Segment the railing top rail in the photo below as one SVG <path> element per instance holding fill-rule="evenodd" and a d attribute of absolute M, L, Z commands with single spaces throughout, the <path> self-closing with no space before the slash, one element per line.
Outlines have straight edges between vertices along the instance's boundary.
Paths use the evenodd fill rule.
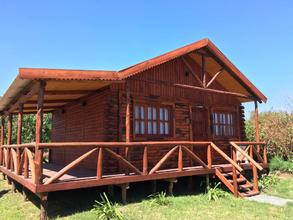
<path fill-rule="evenodd" d="M 233 143 L 241 145 L 265 145 L 267 144 L 263 141 L 258 142 L 250 141 L 230 141 Z"/>
<path fill-rule="evenodd" d="M 146 141 L 144 142 L 62 142 L 40 143 L 38 144 L 34 143 L 22 144 L 16 145 L 18 144 L 8 145 L 3 145 L 0 147 L 16 148 L 29 147 L 48 148 L 52 148 L 73 147 L 124 147 L 145 146 L 154 146 L 175 145 L 206 145 L 211 144 L 211 141 Z"/>

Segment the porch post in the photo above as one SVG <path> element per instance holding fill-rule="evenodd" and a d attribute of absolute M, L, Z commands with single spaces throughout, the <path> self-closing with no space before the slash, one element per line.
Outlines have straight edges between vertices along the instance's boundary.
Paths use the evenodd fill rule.
<path fill-rule="evenodd" d="M 260 140 L 259 135 L 259 131 L 258 116 L 258 104 L 256 100 L 254 101 L 255 109 L 255 115 L 254 113 L 255 118 L 254 116 L 255 122 L 255 136 L 256 142 L 259 142 Z M 261 146 L 257 145 L 257 152 L 260 152 L 260 147 Z"/>
<path fill-rule="evenodd" d="M 18 113 L 17 130 L 17 145 L 20 145 L 22 141 L 22 123 L 23 109 L 23 105 L 21 104 L 20 103 Z M 16 173 L 18 176 L 19 172 L 21 172 L 19 168 L 20 168 L 20 159 L 21 155 L 20 148 L 17 148 L 17 164 Z"/>
<path fill-rule="evenodd" d="M 12 129 L 12 115 L 10 112 L 8 115 L 7 135 L 7 145 L 11 145 Z M 9 147 L 7 150 L 7 169 L 13 168 L 12 167 L 11 153 L 11 149 Z"/>
<path fill-rule="evenodd" d="M 39 89 L 37 106 L 36 121 L 36 127 L 35 140 L 36 144 L 35 155 L 34 164 L 35 162 L 35 178 L 34 183 L 36 184 L 40 184 L 42 181 L 42 166 L 43 154 L 43 150 L 38 148 L 38 144 L 41 143 L 42 139 L 42 135 L 43 117 L 43 107 L 44 95 L 46 83 L 45 81 L 40 81 Z"/>
<path fill-rule="evenodd" d="M 129 83 L 127 80 L 125 84 L 126 96 L 126 110 L 125 127 L 126 131 L 125 132 L 125 139 L 126 143 L 130 142 L 130 92 Z M 128 160 L 129 158 L 129 148 L 127 147 L 125 147 L 125 159 Z M 127 169 L 126 171 L 126 175 L 128 173 Z"/>
<path fill-rule="evenodd" d="M 0 145 L 2 146 L 4 143 L 4 115 L 1 115 L 1 127 L 0 131 L 1 129 L 0 133 L 1 131 L 0 138 Z M 0 148 L 0 165 L 2 165 L 4 160 L 4 153 L 2 148 Z"/>

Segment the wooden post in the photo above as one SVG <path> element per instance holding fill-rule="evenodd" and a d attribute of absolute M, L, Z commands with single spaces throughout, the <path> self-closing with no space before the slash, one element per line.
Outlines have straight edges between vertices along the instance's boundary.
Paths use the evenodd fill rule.
<path fill-rule="evenodd" d="M 4 143 L 4 125 L 5 119 L 3 114 L 1 117 L 1 124 L 0 133 L 1 131 L 0 138 L 0 145 L 2 146 Z M 0 165 L 3 165 L 4 163 L 4 153 L 2 148 L 0 148 Z"/>
<path fill-rule="evenodd" d="M 35 136 L 36 142 L 35 157 L 34 161 L 35 165 L 35 178 L 34 183 L 36 184 L 40 184 L 42 181 L 42 166 L 43 154 L 43 150 L 38 148 L 38 144 L 41 143 L 42 139 L 42 135 L 43 117 L 43 105 L 44 97 L 46 82 L 44 81 L 40 81 L 40 85 L 39 90 L 37 107 L 36 120 L 36 132 Z"/>
<path fill-rule="evenodd" d="M 114 196 L 114 186 L 113 185 L 109 185 L 108 184 L 107 189 L 109 196 L 113 198 Z"/>
<path fill-rule="evenodd" d="M 252 163 L 251 162 L 253 177 L 253 189 L 254 191 L 258 191 L 258 174 L 256 166 Z M 251 158 L 253 158 L 253 147 L 254 147 L 253 145 L 249 145 L 250 155 Z"/>
<path fill-rule="evenodd" d="M 7 133 L 7 145 L 11 145 L 12 131 L 12 115 L 13 114 L 9 113 L 8 118 Z M 12 162 L 11 155 L 11 151 L 9 147 L 7 150 L 7 169 L 12 169 L 13 164 Z"/>
<path fill-rule="evenodd" d="M 157 189 L 157 181 L 156 180 L 152 180 L 151 183 L 151 190 L 152 194 L 156 193 Z"/>
<path fill-rule="evenodd" d="M 98 151 L 98 155 L 97 166 L 97 179 L 101 179 L 102 177 L 102 169 L 103 153 L 103 149 L 101 146 Z"/>
<path fill-rule="evenodd" d="M 168 190 L 168 195 L 170 196 L 174 195 L 173 194 L 174 183 L 177 183 L 177 179 L 173 178 L 169 179 L 167 179 L 165 180 L 169 183 Z"/>
<path fill-rule="evenodd" d="M 208 193 L 210 186 L 210 181 L 209 174 L 207 174 L 206 177 L 206 190 Z"/>
<path fill-rule="evenodd" d="M 122 203 L 125 204 L 127 203 L 127 189 L 129 189 L 129 183 L 125 183 L 125 184 L 118 185 L 121 189 Z"/>
<path fill-rule="evenodd" d="M 183 159 L 182 146 L 179 146 L 178 151 L 178 171 L 181 171 L 179 172 L 183 171 Z"/>
<path fill-rule="evenodd" d="M 44 193 L 40 195 L 40 220 L 47 220 L 48 218 L 48 193 Z"/>
<path fill-rule="evenodd" d="M 255 109 L 255 116 L 254 114 L 255 118 L 254 116 L 255 122 L 255 134 L 256 142 L 259 142 L 260 141 L 259 132 L 258 116 L 258 104 L 256 100 L 254 101 Z M 257 151 L 259 154 L 260 150 L 260 146 L 258 145 L 257 145 Z"/>
<path fill-rule="evenodd" d="M 148 150 L 147 146 L 144 146 L 143 159 L 143 175 L 147 175 L 148 173 Z"/>
<path fill-rule="evenodd" d="M 210 143 L 207 148 L 207 158 L 208 168 L 211 169 L 212 167 L 212 149 Z"/>
<path fill-rule="evenodd" d="M 21 105 L 20 104 L 18 113 L 17 130 L 17 145 L 20 145 L 22 141 L 22 119 L 23 109 L 23 105 Z M 16 149 L 17 157 L 17 167 L 14 169 L 16 169 L 16 173 L 18 176 L 21 171 L 19 170 L 21 154 L 20 148 L 18 148 Z"/>
<path fill-rule="evenodd" d="M 238 197 L 238 189 L 237 178 L 237 174 L 236 167 L 232 165 L 232 172 L 233 182 L 234 192 L 233 192 L 235 197 Z M 237 158 L 236 157 L 236 150 L 234 147 L 232 150 L 232 156 L 234 161 L 236 162 Z"/>
<path fill-rule="evenodd" d="M 12 192 L 15 193 L 16 193 L 16 187 L 14 179 L 13 181 L 12 179 L 11 184 Z"/>
<path fill-rule="evenodd" d="M 128 144 L 130 141 L 130 92 L 129 83 L 127 80 L 125 84 L 126 96 L 126 109 L 125 126 L 125 140 Z M 129 155 L 129 147 L 125 147 L 125 159 L 128 160 L 129 160 L 130 156 Z M 127 175 L 129 173 L 127 169 L 126 172 Z"/>
<path fill-rule="evenodd" d="M 23 199 L 24 201 L 28 201 L 28 197 L 26 188 L 24 187 L 22 187 L 22 191 Z"/>

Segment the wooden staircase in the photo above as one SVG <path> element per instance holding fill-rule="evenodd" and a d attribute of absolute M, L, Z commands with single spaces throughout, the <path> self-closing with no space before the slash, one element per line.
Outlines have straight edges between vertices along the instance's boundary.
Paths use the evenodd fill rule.
<path fill-rule="evenodd" d="M 239 172 L 237 170 L 236 174 L 237 188 L 237 195 L 241 197 L 248 197 L 252 196 L 257 195 L 260 193 L 257 187 L 256 187 L 250 182 Z M 218 170 L 220 172 L 216 172 L 216 174 L 227 187 L 234 193 L 233 174 L 233 172 L 221 172 Z M 218 176 L 221 175 L 220 177 Z"/>

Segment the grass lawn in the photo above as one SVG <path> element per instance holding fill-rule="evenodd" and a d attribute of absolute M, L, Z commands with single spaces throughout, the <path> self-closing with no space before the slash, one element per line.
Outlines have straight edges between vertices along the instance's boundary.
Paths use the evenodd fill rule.
<path fill-rule="evenodd" d="M 274 186 L 269 187 L 268 191 L 267 189 L 266 192 L 267 194 L 277 196 L 284 198 L 291 199 L 293 200 L 293 175 L 285 174 L 281 174 L 279 177 L 280 180 L 278 184 Z"/>
<path fill-rule="evenodd" d="M 178 185 L 175 185 L 175 197 L 171 197 L 171 203 L 166 206 L 152 205 L 146 200 L 147 196 L 145 185 L 134 186 L 130 188 L 129 196 L 130 204 L 125 206 L 119 206 L 119 209 L 127 219 L 137 219 L 141 220 L 146 219 L 175 219 L 186 219 L 190 220 L 195 219 L 284 219 L 292 219 L 293 213 L 293 204 L 283 207 L 278 207 L 235 198 L 232 195 L 217 201 L 208 201 L 207 197 L 204 193 L 187 191 L 184 186 L 182 188 L 179 181 Z M 84 190 L 68 191 L 50 194 L 50 201 L 49 213 L 52 219 L 74 219 L 78 220 L 87 219 L 95 219 L 96 216 L 91 211 L 95 199 L 98 198 L 99 192 L 93 189 L 88 189 Z M 31 220 L 38 219 L 39 210 L 35 204 L 38 204 L 37 199 L 32 195 L 29 202 L 24 202 L 20 193 L 12 193 L 6 181 L 0 179 L 0 219 L 29 219 Z M 279 184 L 283 187 L 284 185 L 284 190 L 278 190 L 277 186 L 271 189 L 268 193 L 276 195 L 280 195 L 284 197 L 288 195 L 292 198 L 292 193 L 293 177 L 282 180 Z M 119 196 L 118 191 L 115 193 Z"/>

